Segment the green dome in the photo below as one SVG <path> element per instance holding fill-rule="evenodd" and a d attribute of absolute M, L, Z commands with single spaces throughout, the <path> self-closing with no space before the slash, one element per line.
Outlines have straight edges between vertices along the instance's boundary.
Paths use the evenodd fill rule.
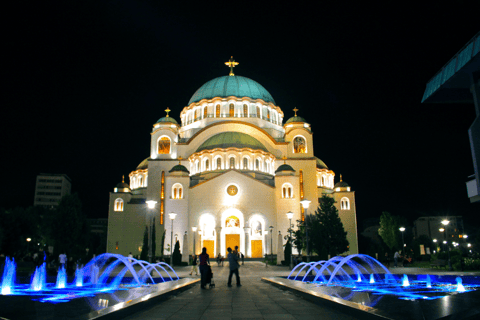
<path fill-rule="evenodd" d="M 136 170 L 147 169 L 148 169 L 148 162 L 149 158 L 144 159 L 137 167 Z"/>
<path fill-rule="evenodd" d="M 348 183 L 347 183 L 343 181 L 339 181 L 341 182 L 337 182 L 334 187 L 335 188 L 344 188 L 349 187 Z"/>
<path fill-rule="evenodd" d="M 273 98 L 265 88 L 257 82 L 245 77 L 239 76 L 222 76 L 209 81 L 200 87 L 193 95 L 188 103 L 189 106 L 192 103 L 201 101 L 203 99 L 211 99 L 215 97 L 223 97 L 234 96 L 242 98 L 243 97 L 248 97 L 252 99 L 261 99 L 267 102 L 275 103 Z"/>
<path fill-rule="evenodd" d="M 279 166 L 277 170 L 274 172 L 277 173 L 283 171 L 290 171 L 295 172 L 295 171 L 290 165 L 284 164 L 280 166 Z"/>
<path fill-rule="evenodd" d="M 179 123 L 173 118 L 168 116 L 167 117 L 163 117 L 158 120 L 157 123 L 161 122 L 165 122 L 177 124 Z"/>
<path fill-rule="evenodd" d="M 268 152 L 264 146 L 260 142 L 254 138 L 246 134 L 237 132 L 224 132 L 211 137 L 204 142 L 197 150 L 196 152 L 199 152 L 203 150 L 209 150 L 217 148 L 223 148 L 223 149 L 231 147 L 242 148 L 247 148 L 263 150 L 263 151 Z"/>
<path fill-rule="evenodd" d="M 185 172 L 189 174 L 189 173 L 188 169 L 184 166 L 180 164 L 177 164 L 179 165 L 175 165 L 169 172 L 171 173 L 172 172 Z"/>
<path fill-rule="evenodd" d="M 327 165 L 320 159 L 316 157 L 315 156 L 316 160 L 316 167 L 320 169 L 328 169 Z"/>
<path fill-rule="evenodd" d="M 125 183 L 118 183 L 116 186 L 117 189 L 121 189 L 128 188 L 129 190 L 129 185 Z"/>
<path fill-rule="evenodd" d="M 284 123 L 287 124 L 293 122 L 305 122 L 307 121 L 303 118 L 299 116 L 295 116 L 290 118 Z"/>

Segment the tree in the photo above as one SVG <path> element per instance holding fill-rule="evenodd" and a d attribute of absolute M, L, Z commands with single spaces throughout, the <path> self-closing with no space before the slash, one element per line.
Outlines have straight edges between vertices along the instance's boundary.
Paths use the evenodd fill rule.
<path fill-rule="evenodd" d="M 291 243 L 289 237 L 285 245 L 284 254 L 285 260 L 288 265 L 290 262 L 292 252 L 292 248 Z"/>
<path fill-rule="evenodd" d="M 383 212 L 380 218 L 380 227 L 378 233 L 390 250 L 393 250 L 399 247 L 399 221 L 398 217 L 393 216 L 387 212 Z"/>
<path fill-rule="evenodd" d="M 181 261 L 182 255 L 180 252 L 180 244 L 178 240 L 177 240 L 175 244 L 174 250 L 173 253 L 173 265 L 181 265 Z"/>
<path fill-rule="evenodd" d="M 324 195 L 321 199 L 319 207 L 316 211 L 309 227 L 309 234 L 311 246 L 314 252 L 320 255 L 327 253 L 332 257 L 347 251 L 349 247 L 349 243 L 347 239 L 347 233 L 344 228 L 335 205 L 335 200 L 328 196 Z"/>
<path fill-rule="evenodd" d="M 148 246 L 149 241 L 148 236 L 148 228 L 146 225 L 144 233 L 142 250 L 140 256 L 140 260 L 142 260 L 147 261 L 148 257 L 149 245 Z"/>
<path fill-rule="evenodd" d="M 62 252 L 68 252 L 69 255 L 75 257 L 80 257 L 84 255 L 87 244 L 87 228 L 86 218 L 82 211 L 82 205 L 77 193 L 63 196 L 58 206 L 55 210 L 51 236 L 54 242 L 54 249 L 57 255 Z"/>

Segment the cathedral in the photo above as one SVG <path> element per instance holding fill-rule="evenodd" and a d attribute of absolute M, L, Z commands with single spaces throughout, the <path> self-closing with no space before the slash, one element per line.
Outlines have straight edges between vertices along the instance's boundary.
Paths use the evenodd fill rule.
<path fill-rule="evenodd" d="M 238 63 L 231 59 L 226 64 L 230 69 L 230 74 L 206 82 L 193 95 L 180 114 L 180 123 L 169 115 L 170 110 L 152 126 L 151 134 L 150 156 L 142 161 L 129 175 L 129 183 L 119 183 L 110 194 L 108 224 L 107 252 L 138 255 L 142 249 L 144 233 L 148 230 L 151 245 L 156 244 L 156 256 L 161 255 L 161 244 L 164 233 L 164 255 L 170 255 L 170 244 L 179 241 L 183 260 L 188 262 L 188 256 L 201 251 L 204 246 L 210 256 L 225 255 L 227 247 L 239 246 L 239 250 L 248 258 L 259 258 L 271 253 L 282 256 L 290 221 L 297 229 L 297 220 L 303 221 L 306 214 L 313 214 L 319 204 L 319 200 L 324 194 L 334 198 L 350 244 L 348 254 L 358 253 L 355 193 L 341 178 L 335 184 L 335 173 L 320 159 L 314 155 L 312 125 L 297 114 L 285 121 L 283 112 L 266 89 L 254 80 L 233 74 L 233 69 Z"/>

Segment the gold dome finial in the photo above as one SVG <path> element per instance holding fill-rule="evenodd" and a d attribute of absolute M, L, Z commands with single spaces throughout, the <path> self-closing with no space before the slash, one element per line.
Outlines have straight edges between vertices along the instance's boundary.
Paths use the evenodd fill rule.
<path fill-rule="evenodd" d="M 122 175 L 122 183 L 124 183 L 124 175 Z"/>
<path fill-rule="evenodd" d="M 284 160 L 284 164 L 286 164 L 286 161 L 287 157 L 285 156 L 284 155 L 282 159 Z"/>
<path fill-rule="evenodd" d="M 226 61 L 225 64 L 226 66 L 230 67 L 230 71 L 229 76 L 234 76 L 235 74 L 233 73 L 233 69 L 236 65 L 240 64 L 234 60 L 232 55 L 230 59 L 227 63 Z"/>
<path fill-rule="evenodd" d="M 296 107 L 292 110 L 295 112 L 295 118 L 297 115 L 297 111 L 299 111 Z"/>
<path fill-rule="evenodd" d="M 180 165 L 181 163 L 182 157 L 180 156 L 178 157 L 179 163 Z"/>
<path fill-rule="evenodd" d="M 167 106 L 167 109 L 165 109 L 166 114 L 167 112 L 167 117 L 169 117 L 169 112 L 171 112 L 171 111 Z"/>
<path fill-rule="evenodd" d="M 340 182 L 344 181 L 342 179 L 342 174 L 340 174 Z"/>

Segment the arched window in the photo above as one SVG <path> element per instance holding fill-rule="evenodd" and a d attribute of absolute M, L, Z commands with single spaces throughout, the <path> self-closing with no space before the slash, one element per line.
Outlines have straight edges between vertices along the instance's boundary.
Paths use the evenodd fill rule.
<path fill-rule="evenodd" d="M 229 117 L 234 117 L 234 110 L 235 112 L 234 108 L 234 104 L 230 104 L 229 107 Z"/>
<path fill-rule="evenodd" d="M 295 137 L 293 142 L 294 146 L 294 153 L 306 153 L 306 143 L 304 138 L 300 136 L 296 136 L 298 137 Z"/>
<path fill-rule="evenodd" d="M 200 116 L 200 110 L 198 107 L 195 111 L 195 119 L 193 120 L 198 120 Z"/>
<path fill-rule="evenodd" d="M 208 114 L 207 116 L 208 110 L 208 108 L 209 107 L 205 106 L 203 112 L 203 118 L 207 118 Z"/>
<path fill-rule="evenodd" d="M 160 154 L 168 154 L 170 153 L 170 149 L 171 143 L 170 138 L 166 136 L 162 136 L 158 141 L 158 149 L 157 153 Z"/>
<path fill-rule="evenodd" d="M 270 120 L 270 111 L 271 110 L 267 109 L 267 119 Z"/>
<path fill-rule="evenodd" d="M 141 174 L 139 177 L 138 183 L 139 185 L 138 186 L 139 188 L 143 187 L 143 177 Z"/>
<path fill-rule="evenodd" d="M 221 169 L 221 159 L 219 156 L 216 161 L 217 165 L 216 169 L 219 170 Z"/>
<path fill-rule="evenodd" d="M 293 198 L 293 188 L 291 184 L 285 183 L 282 187 L 282 198 L 286 199 L 290 199 Z"/>
<path fill-rule="evenodd" d="M 209 170 L 210 169 L 209 166 L 209 159 L 206 159 L 205 162 L 205 170 Z"/>
<path fill-rule="evenodd" d="M 347 197 L 343 197 L 341 200 L 341 210 L 348 210 L 350 209 L 350 205 L 349 200 Z"/>
<path fill-rule="evenodd" d="M 118 197 L 115 201 L 114 206 L 114 211 L 123 211 L 124 207 L 124 204 L 123 199 L 119 198 Z"/>
<path fill-rule="evenodd" d="M 325 186 L 325 176 L 322 175 L 321 180 L 321 186 Z"/>
<path fill-rule="evenodd" d="M 244 117 L 248 117 L 248 107 L 245 103 L 243 106 L 243 115 Z"/>
<path fill-rule="evenodd" d="M 259 170 L 260 163 L 258 158 L 257 160 L 256 158 L 255 163 L 255 170 Z"/>
<path fill-rule="evenodd" d="M 236 158 L 232 157 L 229 159 L 230 165 L 230 169 L 234 169 L 235 167 L 235 159 Z"/>
<path fill-rule="evenodd" d="M 195 167 L 196 173 L 200 172 L 199 167 L 199 161 L 197 160 L 195 164 Z"/>
<path fill-rule="evenodd" d="M 243 161 L 243 168 L 244 170 L 248 169 L 248 158 L 244 158 Z"/>
<path fill-rule="evenodd" d="M 172 186 L 172 199 L 182 199 L 183 197 L 183 188 L 181 184 L 177 183 Z"/>
<path fill-rule="evenodd" d="M 256 117 L 259 118 L 260 118 L 260 110 L 259 106 L 256 106 Z"/>
<path fill-rule="evenodd" d="M 215 111 L 216 109 L 215 113 L 215 117 L 219 118 L 220 116 L 220 105 L 217 105 Z"/>

